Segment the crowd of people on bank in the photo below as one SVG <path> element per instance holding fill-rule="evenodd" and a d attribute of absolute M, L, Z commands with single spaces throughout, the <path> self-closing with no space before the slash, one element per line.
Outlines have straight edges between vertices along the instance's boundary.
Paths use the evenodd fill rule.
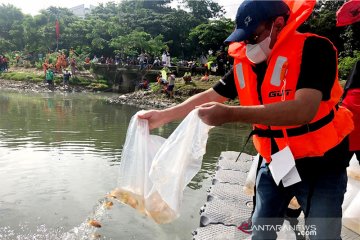
<path fill-rule="evenodd" d="M 127 56 L 125 57 L 119 54 L 116 54 L 114 58 L 110 56 L 111 57 L 106 57 L 102 54 L 101 57 L 97 57 L 95 54 L 91 60 L 90 57 L 86 57 L 84 63 L 87 64 L 92 64 L 90 63 L 99 64 L 112 64 L 125 66 L 134 65 L 139 65 L 141 70 L 145 68 L 149 65 L 154 66 L 171 66 L 170 58 L 170 54 L 168 51 L 164 51 L 164 52 L 161 59 L 158 57 L 153 57 L 149 54 L 144 51 L 143 51 L 137 56 Z"/>
<path fill-rule="evenodd" d="M 98 59 L 97 55 L 93 55 L 92 59 L 88 55 L 82 64 L 86 65 L 95 64 L 117 65 L 126 66 L 138 66 L 139 70 L 148 69 L 167 69 L 168 73 L 160 74 L 158 83 L 162 85 L 162 91 L 170 97 L 174 97 L 175 76 L 175 72 L 168 69 L 168 67 L 188 67 L 189 69 L 183 79 L 187 83 L 191 82 L 191 77 L 199 73 L 199 71 L 205 76 L 201 79 L 207 81 L 210 74 L 223 75 L 226 69 L 230 68 L 230 61 L 222 46 L 217 52 L 213 53 L 211 49 L 206 56 L 203 52 L 198 58 L 191 57 L 192 60 L 181 60 L 172 64 L 169 51 L 164 51 L 160 57 L 154 57 L 144 51 L 142 51 L 137 57 L 125 56 L 116 53 L 115 57 L 102 55 Z M 70 78 L 76 76 L 78 70 L 75 55 L 75 51 L 71 48 L 67 56 L 64 51 L 53 52 L 49 51 L 44 57 L 42 54 L 37 54 L 39 61 L 43 61 L 42 66 L 44 73 L 44 80 L 49 86 L 53 86 L 55 76 L 60 73 L 63 78 L 63 82 L 64 86 L 68 85 Z M 14 59 L 16 64 L 22 64 L 28 61 L 32 61 L 36 62 L 35 58 L 36 54 L 30 53 L 24 55 L 19 52 L 15 52 Z M 8 67 L 8 59 L 4 56 L 0 55 L 0 71 L 7 71 Z M 138 88 L 147 90 L 151 88 L 148 79 L 144 79 L 138 84 Z M 54 53 L 56 56 L 56 60 L 54 60 Z"/>
<path fill-rule="evenodd" d="M 71 76 L 75 76 L 77 71 L 78 72 L 76 59 L 73 54 L 72 49 L 71 49 L 68 58 L 63 52 L 59 52 L 56 58 L 55 64 L 49 63 L 49 59 L 47 56 L 42 66 L 44 71 L 45 79 L 45 80 L 49 86 L 53 86 L 55 74 L 62 74 L 63 80 L 63 85 L 64 87 L 68 85 Z M 68 68 L 70 68 L 70 73 Z"/>
<path fill-rule="evenodd" d="M 192 77 L 200 72 L 203 74 L 201 81 L 208 81 L 210 74 L 221 76 L 231 68 L 232 64 L 232 60 L 227 54 L 222 45 L 219 50 L 215 52 L 210 49 L 207 55 L 203 53 L 197 58 L 190 58 L 193 60 L 180 60 L 175 64 L 171 62 L 170 52 L 164 51 L 161 57 L 153 57 L 149 54 L 143 51 L 136 57 L 129 57 L 131 56 L 123 57 L 118 54 L 113 58 L 102 55 L 98 59 L 97 55 L 93 55 L 94 58 L 86 57 L 83 64 L 103 64 L 110 65 L 133 66 L 138 66 L 139 70 L 148 69 L 159 69 L 159 74 L 157 77 L 157 84 L 161 85 L 161 91 L 167 94 L 169 98 L 174 98 L 175 76 L 175 71 L 171 71 L 168 67 L 182 67 L 189 68 L 183 77 L 184 83 L 189 83 L 192 81 Z M 138 89 L 146 90 L 150 90 L 150 83 L 147 78 L 143 77 L 140 81 L 137 86 Z"/>
<path fill-rule="evenodd" d="M 209 75 L 211 72 L 217 75 L 223 75 L 226 71 L 230 69 L 230 65 L 232 64 L 232 59 L 228 57 L 227 53 L 222 46 L 217 52 L 213 52 L 213 50 L 209 50 L 206 56 L 203 52 L 198 58 L 192 57 L 188 60 L 183 59 L 177 62 L 178 63 L 171 62 L 171 57 L 169 51 L 164 51 L 160 57 L 156 56 L 152 56 L 144 51 L 143 51 L 137 56 L 125 56 L 118 54 L 115 55 L 115 57 L 101 55 L 101 57 L 96 56 L 98 55 L 93 55 L 93 58 L 87 57 L 84 60 L 84 64 L 90 65 L 91 63 L 96 64 L 118 65 L 123 66 L 139 66 L 139 70 L 147 69 L 155 67 L 172 67 L 170 66 L 188 67 L 191 69 L 191 73 L 194 74 L 196 67 L 202 67 L 206 68 L 206 75 Z"/>

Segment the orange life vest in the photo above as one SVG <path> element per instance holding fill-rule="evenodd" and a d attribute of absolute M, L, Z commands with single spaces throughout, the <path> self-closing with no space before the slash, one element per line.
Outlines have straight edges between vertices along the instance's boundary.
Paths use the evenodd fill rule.
<path fill-rule="evenodd" d="M 296 159 L 307 157 L 322 156 L 327 151 L 335 146 L 342 141 L 344 137 L 353 130 L 352 113 L 345 108 L 336 106 L 342 94 L 342 90 L 336 75 L 336 79 L 331 91 L 331 96 L 329 100 L 321 102 L 317 113 L 313 119 L 308 125 L 300 126 L 267 126 L 259 124 L 254 125 L 255 133 L 253 140 L 256 150 L 269 162 L 271 159 L 271 137 L 273 137 L 279 149 L 289 146 L 295 158 Z M 235 82 L 239 98 L 241 104 L 249 106 L 254 105 L 269 104 L 282 101 L 294 100 L 300 70 L 303 45 L 307 37 L 315 35 L 311 34 L 301 34 L 296 32 L 283 43 L 281 48 L 277 48 L 271 55 L 266 73 L 261 88 L 261 104 L 257 90 L 257 77 L 252 69 L 253 65 L 247 58 L 245 54 L 245 47 L 238 44 L 239 57 L 234 59 L 234 70 Z M 236 44 L 232 44 L 230 48 L 232 49 Z"/>
<path fill-rule="evenodd" d="M 246 48 L 244 43 L 232 43 L 229 47 L 229 53 L 234 59 L 234 76 L 238 94 L 241 105 L 249 106 L 254 105 L 269 104 L 282 101 L 288 101 L 294 99 L 301 66 L 302 54 L 304 43 L 307 37 L 312 36 L 320 37 L 310 33 L 304 34 L 296 32 L 297 27 L 310 15 L 315 4 L 314 0 L 300 0 L 298 1 L 286 1 L 291 9 L 291 13 L 287 24 L 280 33 L 271 54 L 268 59 L 268 67 L 263 81 L 261 87 L 261 96 L 262 102 L 260 102 L 257 87 L 257 77 L 253 70 L 253 65 L 246 57 Z M 267 126 L 259 124 L 254 125 L 254 132 L 253 141 L 256 149 L 269 163 L 271 159 L 271 137 L 275 140 L 277 146 L 280 150 L 287 146 L 291 149 L 292 153 L 296 159 L 307 157 L 323 156 L 325 152 L 339 144 L 354 128 L 351 112 L 345 108 L 336 106 L 342 94 L 342 89 L 339 83 L 336 70 L 336 78 L 328 101 L 321 101 L 319 108 L 314 118 L 309 124 L 301 126 Z"/>

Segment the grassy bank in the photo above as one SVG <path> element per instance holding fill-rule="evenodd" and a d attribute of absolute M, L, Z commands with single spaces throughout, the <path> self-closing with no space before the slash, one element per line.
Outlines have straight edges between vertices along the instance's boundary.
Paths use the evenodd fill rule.
<path fill-rule="evenodd" d="M 0 73 L 0 78 L 7 80 L 22 81 L 26 81 L 41 82 L 45 79 L 44 78 L 42 75 L 34 73 L 20 72 L 3 72 L 5 73 Z"/>
<path fill-rule="evenodd" d="M 20 82 L 40 83 L 45 81 L 44 71 L 34 68 L 10 68 L 9 72 L 4 72 L 0 73 L 0 79 L 17 81 Z M 83 76 L 81 74 L 71 77 L 69 81 L 69 85 L 74 86 L 79 86 L 84 87 L 90 89 L 94 91 L 103 91 L 112 87 L 108 85 L 106 80 L 98 79 L 93 78 L 95 77 Z M 54 74 L 54 81 L 55 85 L 61 85 L 63 81 L 63 78 L 62 74 Z"/>

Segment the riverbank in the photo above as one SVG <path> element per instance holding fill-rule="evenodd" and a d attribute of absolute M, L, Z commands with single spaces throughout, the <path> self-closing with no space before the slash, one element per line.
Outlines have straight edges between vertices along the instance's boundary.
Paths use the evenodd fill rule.
<path fill-rule="evenodd" d="M 180 103 L 195 94 L 206 90 L 215 84 L 215 83 L 220 77 L 211 75 L 207 81 L 201 81 L 201 75 L 191 77 L 193 82 L 185 83 L 182 78 L 176 78 L 173 98 L 169 98 L 162 90 L 162 86 L 160 86 L 156 83 L 150 83 L 150 90 L 140 90 L 130 93 L 106 98 L 105 101 L 110 104 L 123 104 L 140 107 L 140 108 L 147 109 L 153 108 L 160 109 L 166 108 Z M 94 89 L 87 86 L 77 85 L 69 84 L 71 85 L 63 87 L 62 83 L 57 83 L 52 87 L 43 81 L 25 80 L 13 80 L 3 79 L 5 75 L 0 76 L 0 88 L 8 91 L 41 93 L 44 92 L 55 92 L 59 93 L 64 92 L 94 92 Z M 43 74 L 41 70 L 19 69 L 12 69 L 12 72 L 22 72 L 27 71 L 40 76 Z"/>
<path fill-rule="evenodd" d="M 130 93 L 106 98 L 105 101 L 110 104 L 124 104 L 134 106 L 145 109 L 161 109 L 173 106 L 182 102 L 194 95 L 210 88 L 219 80 L 219 76 L 210 75 L 208 81 L 201 81 L 202 75 L 192 76 L 192 82 L 185 84 L 182 78 L 176 78 L 176 85 L 174 91 L 174 97 L 170 98 L 163 92 L 161 87 L 156 83 L 150 83 L 150 90 L 140 90 Z M 59 92 L 57 93 L 66 92 L 94 92 L 94 89 L 86 86 L 78 85 L 70 85 L 65 87 L 61 84 L 57 84 L 52 88 L 49 87 L 47 83 L 41 82 L 21 80 L 23 81 L 8 80 L 2 79 L 0 74 L 0 89 L 21 92 L 33 92 L 37 93 L 46 92 Z M 238 104 L 238 100 L 228 103 L 231 104 Z M 343 87 L 346 81 L 340 81 L 340 82 Z"/>
<path fill-rule="evenodd" d="M 67 86 L 65 87 L 61 85 L 55 85 L 52 87 L 50 86 L 46 83 L 42 82 L 22 81 L 9 80 L 1 79 L 0 77 L 0 89 L 7 90 L 7 91 L 26 92 L 42 93 L 43 92 L 91 92 L 86 88 L 82 86 Z"/>
<path fill-rule="evenodd" d="M 153 108 L 162 109 L 174 105 L 180 101 L 180 97 L 176 96 L 172 99 L 168 98 L 165 94 L 157 93 L 150 90 L 148 91 L 140 91 L 142 90 L 131 93 L 123 94 L 118 96 L 106 98 L 105 101 L 111 104 L 124 104 L 146 109 Z M 20 81 L 8 80 L 0 79 L 0 89 L 8 91 L 18 92 L 35 93 L 42 93 L 53 92 L 57 93 L 68 92 L 80 92 L 84 93 L 93 91 L 82 86 L 65 86 L 67 87 L 56 85 L 53 87 L 51 87 L 46 83 L 38 83 L 27 81 Z"/>
<path fill-rule="evenodd" d="M 162 89 L 163 88 L 156 83 L 150 84 L 150 90 L 141 90 L 126 94 L 105 99 L 109 104 L 125 104 L 139 107 L 145 109 L 161 109 L 173 106 L 180 103 L 184 101 L 190 97 L 198 93 L 205 91 L 214 85 L 218 80 L 219 76 L 210 75 L 208 81 L 203 81 L 201 75 L 197 75 L 192 77 L 192 82 L 188 83 L 185 83 L 182 78 L 176 78 L 175 83 L 174 93 L 174 97 L 170 98 Z"/>
<path fill-rule="evenodd" d="M 37 93 L 46 92 L 90 92 L 94 90 L 83 84 L 73 84 L 64 87 L 62 83 L 62 74 L 55 74 L 54 82 L 54 86 L 49 86 L 44 80 L 44 72 L 42 69 L 32 68 L 16 67 L 12 66 L 8 71 L 0 73 L 0 89 L 11 91 L 22 92 L 33 92 Z M 79 72 L 79 77 L 81 74 L 81 78 L 94 79 L 91 75 L 83 77 L 84 72 Z"/>

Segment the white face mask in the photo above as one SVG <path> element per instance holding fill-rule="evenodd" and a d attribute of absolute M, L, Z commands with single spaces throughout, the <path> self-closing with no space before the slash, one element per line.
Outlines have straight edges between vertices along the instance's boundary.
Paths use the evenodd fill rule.
<path fill-rule="evenodd" d="M 257 44 L 247 44 L 246 47 L 246 55 L 247 57 L 252 63 L 257 64 L 262 62 L 266 60 L 270 54 L 271 52 L 271 50 L 269 46 L 271 42 L 271 36 L 273 28 L 273 24 L 269 35 L 269 36 L 259 43 Z"/>

